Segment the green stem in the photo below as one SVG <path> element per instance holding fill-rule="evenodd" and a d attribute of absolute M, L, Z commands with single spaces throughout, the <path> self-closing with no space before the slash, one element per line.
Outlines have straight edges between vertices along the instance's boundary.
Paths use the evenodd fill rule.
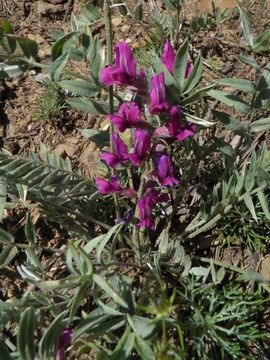
<path fill-rule="evenodd" d="M 113 60 L 113 49 L 112 32 L 111 11 L 108 1 L 109 0 L 104 0 L 105 25 L 106 34 L 107 56 L 107 65 L 108 65 L 112 64 Z M 109 110 L 110 114 L 113 114 L 114 112 L 113 100 L 114 96 L 113 86 L 109 86 Z M 117 194 L 114 194 L 114 200 L 116 212 L 116 218 L 120 218 L 120 208 L 119 199 Z M 114 130 L 114 127 L 112 121 L 110 124 L 110 142 L 111 152 L 113 152 L 112 134 Z M 120 233 L 119 235 L 119 239 L 122 243 L 122 237 Z M 116 174 L 115 173 L 113 168 L 112 171 L 112 175 Z"/>

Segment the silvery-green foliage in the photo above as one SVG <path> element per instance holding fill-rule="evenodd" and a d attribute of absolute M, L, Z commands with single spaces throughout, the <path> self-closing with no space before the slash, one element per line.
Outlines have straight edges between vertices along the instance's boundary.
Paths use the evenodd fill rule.
<path fill-rule="evenodd" d="M 132 225 L 114 224 L 114 207 L 109 199 L 102 200 L 93 181 L 88 179 L 66 159 L 41 145 L 41 157 L 32 151 L 27 159 L 15 156 L 4 150 L 0 154 L 0 216 L 3 221 L 7 212 L 19 206 L 25 211 L 25 222 L 20 240 L 12 234 L 12 229 L 0 228 L 0 241 L 2 245 L 0 256 L 0 269 L 13 261 L 20 276 L 30 287 L 21 299 L 0 302 L 0 326 L 4 336 L 0 341 L 0 359 L 53 360 L 56 354 L 58 339 L 63 329 L 70 326 L 74 331 L 71 353 L 77 358 L 92 351 L 97 359 L 210 359 L 256 359 L 268 354 L 267 332 L 259 321 L 269 303 L 269 282 L 256 272 L 246 271 L 230 264 L 194 255 L 191 242 L 217 225 L 222 216 L 241 204 L 246 207 L 256 222 L 257 218 L 255 199 L 259 202 L 266 218 L 270 218 L 266 191 L 270 182 L 270 153 L 265 145 L 258 154 L 255 150 L 245 156 L 254 132 L 269 130 L 267 118 L 253 118 L 253 109 L 259 110 L 268 104 L 269 64 L 261 73 L 259 64 L 253 58 L 242 56 L 240 60 L 253 66 L 258 80 L 254 83 L 244 79 L 220 79 L 214 84 L 202 85 L 203 61 L 201 55 L 196 56 L 193 70 L 189 78 L 185 78 L 189 55 L 188 41 L 183 41 L 177 52 L 173 77 L 156 56 L 153 65 L 155 72 L 165 72 L 168 98 L 172 104 L 182 104 L 183 118 L 197 124 L 201 130 L 214 126 L 213 119 L 225 125 L 239 139 L 236 147 L 222 139 L 212 136 L 209 143 L 187 142 L 179 152 L 179 167 L 185 162 L 183 177 L 185 183 L 206 189 L 190 207 L 185 230 L 175 232 L 173 225 L 153 234 L 146 253 L 138 259 L 130 237 Z M 56 41 L 52 48 L 52 62 L 47 69 L 52 79 L 72 95 L 67 102 L 77 109 L 94 114 L 108 114 L 107 102 L 95 99 L 103 89 L 98 79 L 103 60 L 100 41 L 91 35 L 90 26 L 102 20 L 102 13 L 92 5 L 87 5 L 79 18 L 71 16 L 71 33 L 58 33 Z M 41 245 L 33 218 L 33 209 L 39 209 L 48 220 L 60 225 L 69 240 L 60 250 Z M 22 52 L 21 64 L 28 66 L 37 54 L 36 43 L 14 36 L 9 23 L 5 23 L 5 29 L 0 38 L 9 53 L 13 54 L 17 46 Z M 200 105 L 207 95 L 250 117 L 246 123 L 234 116 L 217 110 L 212 112 L 213 118 L 206 119 Z M 210 181 L 197 171 L 198 163 L 207 161 L 214 154 L 219 156 L 219 176 Z M 68 74 L 67 66 L 70 59 L 77 61 L 86 60 L 89 65 L 89 77 Z M 88 129 L 82 133 L 101 147 L 108 143 L 108 134 Z M 2 63 L 0 76 L 18 75 L 22 69 L 20 63 Z M 155 20 L 163 30 L 170 32 L 174 23 L 166 13 L 155 13 Z M 164 3 L 172 11 L 179 10 L 182 1 L 169 0 Z M 229 86 L 239 93 L 233 94 L 214 89 L 215 86 Z M 246 35 L 248 36 L 247 22 L 242 15 Z M 6 333 L 11 333 L 16 341 L 10 342 Z M 245 285 L 251 281 L 255 284 L 246 291 Z M 137 8 L 137 20 L 141 19 L 141 9 Z M 126 182 L 126 174 L 121 174 Z M 62 271 L 59 275 L 55 269 Z"/>

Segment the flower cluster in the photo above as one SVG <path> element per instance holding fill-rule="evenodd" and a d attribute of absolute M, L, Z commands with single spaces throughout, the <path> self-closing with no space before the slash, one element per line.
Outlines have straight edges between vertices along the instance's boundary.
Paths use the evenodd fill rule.
<path fill-rule="evenodd" d="M 109 167 L 114 169 L 126 165 L 143 169 L 143 177 L 147 180 L 141 183 L 140 196 L 137 200 L 137 212 L 140 217 L 138 226 L 145 228 L 155 229 L 155 225 L 153 221 L 153 210 L 158 203 L 168 202 L 169 198 L 166 193 L 161 193 L 162 189 L 178 186 L 181 182 L 176 176 L 176 168 L 171 154 L 165 149 L 164 141 L 182 141 L 194 134 L 196 130 L 195 124 L 183 124 L 182 119 L 182 111 L 180 106 L 176 105 L 172 106 L 167 99 L 166 94 L 165 74 L 162 72 L 151 77 L 151 91 L 148 90 L 147 72 L 143 69 L 137 70 L 137 63 L 128 44 L 121 42 L 116 47 L 116 57 L 114 66 L 110 65 L 104 68 L 101 73 L 101 81 L 108 86 L 113 85 L 127 87 L 141 98 L 140 105 L 133 101 L 129 103 L 125 102 L 120 106 L 117 114 L 108 114 L 109 118 L 117 130 L 121 133 L 128 129 L 134 129 L 134 142 L 133 151 L 129 152 L 128 148 L 117 132 L 112 133 L 112 147 L 110 152 L 104 152 L 101 157 Z M 101 178 L 96 179 L 100 194 L 107 194 L 116 193 L 127 197 L 138 198 L 137 191 L 121 185 L 120 177 L 116 173 L 109 181 Z M 174 74 L 175 53 L 169 40 L 167 40 L 163 51 L 162 60 L 170 72 Z M 163 123 L 161 127 L 154 127 L 152 123 L 143 116 L 143 109 L 152 116 L 158 115 Z M 135 212 L 134 210 L 128 210 L 128 213 L 116 222 L 130 221 Z M 186 79 L 191 75 L 193 63 L 189 62 L 186 71 Z"/>

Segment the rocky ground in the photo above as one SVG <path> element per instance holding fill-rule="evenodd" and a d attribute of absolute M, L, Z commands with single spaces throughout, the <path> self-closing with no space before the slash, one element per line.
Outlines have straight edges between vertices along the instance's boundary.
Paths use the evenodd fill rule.
<path fill-rule="evenodd" d="M 22 76 L 18 78 L 2 82 L 0 86 L 0 127 L 1 145 L 13 153 L 26 156 L 30 148 L 38 150 L 41 142 L 51 149 L 57 149 L 61 155 L 70 157 L 73 162 L 80 165 L 85 173 L 89 176 L 94 177 L 98 171 L 99 154 L 95 145 L 83 138 L 79 129 L 98 126 L 97 119 L 91 115 L 78 112 L 72 109 L 66 109 L 58 120 L 45 122 L 39 114 L 38 101 L 46 88 L 37 81 L 37 74 L 41 71 L 36 68 L 28 71 Z M 16 34 L 36 40 L 40 46 L 39 58 L 41 62 L 46 63 L 50 61 L 50 51 L 53 41 L 52 30 L 56 29 L 65 31 L 69 30 L 69 15 L 71 11 L 78 14 L 85 1 L 81 0 L 70 1 L 64 0 L 29 1 L 25 0 L 5 0 L 2 16 L 7 16 L 14 26 Z M 252 79 L 253 75 L 251 67 L 240 63 L 236 58 L 236 54 L 245 53 L 239 18 L 232 15 L 231 19 L 211 29 L 203 30 L 196 34 L 192 40 L 193 51 L 202 51 L 206 64 L 205 71 L 209 80 L 225 76 Z M 132 19 L 122 16 L 116 11 L 113 16 L 113 24 L 115 36 L 115 41 L 123 40 L 127 41 L 136 49 L 145 46 L 154 23 L 151 18 L 151 1 L 144 1 L 145 16 L 142 23 L 134 23 Z M 252 14 L 252 24 L 257 34 L 269 24 L 270 1 L 266 1 L 266 8 L 260 12 L 260 5 L 262 1 L 244 1 L 244 7 Z M 7 289 L 6 297 L 11 298 L 16 297 L 19 292 L 24 290 L 24 283 L 19 280 L 14 268 L 0 269 L 0 282 Z M 204 9 L 212 10 L 209 6 L 209 1 L 192 1 L 188 1 L 181 18 L 187 24 Z M 270 280 L 270 256 L 266 256 L 259 264 L 261 273 Z M 223 254 L 224 259 L 237 265 L 243 255 L 239 251 Z M 45 230 L 49 243 L 54 242 L 61 235 L 48 226 Z M 235 6 L 235 1 L 230 0 L 218 2 L 223 6 Z M 270 60 L 265 56 L 258 56 L 260 65 L 264 65 Z M 96 30 L 104 40 L 104 24 Z M 134 8 L 135 0 L 126 1 L 132 10 Z M 158 8 L 162 9 L 162 1 L 158 0 L 154 2 Z M 12 230 L 23 225 L 18 223 L 12 225 Z M 81 72 L 87 71 L 82 67 Z"/>

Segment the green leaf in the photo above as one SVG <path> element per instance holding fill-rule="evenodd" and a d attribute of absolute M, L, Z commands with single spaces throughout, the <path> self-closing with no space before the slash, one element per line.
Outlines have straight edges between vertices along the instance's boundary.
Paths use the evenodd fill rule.
<path fill-rule="evenodd" d="M 270 117 L 262 119 L 253 122 L 253 123 L 250 124 L 250 128 L 251 132 L 257 132 L 266 131 L 270 129 Z"/>
<path fill-rule="evenodd" d="M 11 360 L 13 359 L 10 354 L 6 345 L 5 346 L 5 342 L 0 338 L 0 359 L 7 360 Z"/>
<path fill-rule="evenodd" d="M 263 70 L 262 75 L 259 81 L 257 90 L 261 92 L 261 91 L 265 89 L 270 88 L 270 62 L 268 62 L 266 66 L 265 66 Z"/>
<path fill-rule="evenodd" d="M 135 341 L 135 346 L 142 360 L 156 360 L 155 354 L 154 353 L 151 348 L 146 341 L 136 334 Z"/>
<path fill-rule="evenodd" d="M 221 85 L 232 87 L 244 92 L 252 94 L 255 94 L 256 90 L 255 86 L 251 81 L 243 79 L 233 78 L 226 78 L 222 79 L 216 80 L 217 83 Z"/>
<path fill-rule="evenodd" d="M 6 35 L 6 36 L 17 41 L 17 42 L 22 50 L 23 53 L 27 58 L 32 59 L 30 58 L 36 59 L 38 55 L 38 46 L 37 42 L 28 38 L 24 38 L 16 35 L 10 34 Z"/>
<path fill-rule="evenodd" d="M 137 334 L 142 338 L 146 338 L 150 336 L 153 332 L 155 329 L 155 324 L 152 319 L 150 319 L 139 316 L 133 315 L 135 316 L 130 317 L 130 321 L 129 322 L 135 333 Z"/>
<path fill-rule="evenodd" d="M 247 192 L 251 192 L 255 184 L 255 178 L 256 170 L 256 166 L 252 166 L 254 167 L 250 167 L 250 168 L 247 172 L 245 178 L 245 188 Z"/>
<path fill-rule="evenodd" d="M 70 19 L 71 25 L 72 32 L 73 31 L 79 31 L 79 26 L 78 21 L 74 13 L 71 13 Z"/>
<path fill-rule="evenodd" d="M 120 360 L 129 359 L 129 357 L 131 353 L 134 346 L 135 338 L 135 334 L 133 333 L 130 334 L 130 329 L 131 328 L 127 327 L 124 333 L 110 357 L 110 360 Z"/>
<path fill-rule="evenodd" d="M 28 64 L 25 63 L 21 61 L 14 61 L 6 63 L 2 62 L 0 64 L 0 79 L 12 78 L 15 77 L 19 76 L 28 68 Z"/>
<path fill-rule="evenodd" d="M 7 184 L 6 179 L 2 178 L 0 178 L 0 220 L 1 222 L 4 216 L 4 211 L 6 207 L 7 189 Z"/>
<path fill-rule="evenodd" d="M 17 345 L 19 353 L 22 359 L 23 360 L 35 360 L 35 341 L 34 337 L 35 323 L 35 315 L 33 307 L 29 307 L 22 313 L 19 324 L 19 330 L 17 336 Z"/>
<path fill-rule="evenodd" d="M 141 0 L 137 5 L 134 12 L 134 17 L 136 21 L 142 21 L 143 19 L 143 6 Z"/>
<path fill-rule="evenodd" d="M 45 332 L 41 339 L 39 348 L 40 360 L 56 359 L 55 358 L 58 340 L 62 330 L 67 323 L 67 320 L 64 319 L 68 311 L 64 311 L 57 316 L 50 325 L 48 329 Z"/>
<path fill-rule="evenodd" d="M 102 15 L 96 7 L 90 4 L 87 5 L 87 6 L 82 9 L 79 21 L 83 26 L 88 25 L 95 21 L 96 21 L 102 18 Z"/>
<path fill-rule="evenodd" d="M 270 103 L 270 88 L 265 88 L 259 91 L 258 91 L 257 95 L 253 104 L 253 107 L 257 109 L 260 109 L 264 107 L 268 107 Z"/>
<path fill-rule="evenodd" d="M 270 220 L 270 214 L 268 206 L 268 201 L 263 192 L 260 188 L 257 192 L 258 198 L 262 207 L 264 213 L 267 219 Z"/>
<path fill-rule="evenodd" d="M 18 249 L 15 246 L 11 245 L 7 245 L 2 248 L 2 252 L 0 254 L 0 269 L 4 268 L 7 265 L 12 261 L 17 254 L 18 253 Z"/>
<path fill-rule="evenodd" d="M 237 96 L 229 93 L 217 90 L 210 90 L 209 92 L 208 90 L 208 95 L 214 98 L 219 101 L 220 101 L 229 106 L 230 106 L 243 113 L 249 114 L 251 110 L 251 107 L 247 103 Z"/>
<path fill-rule="evenodd" d="M 226 113 L 213 110 L 212 112 L 215 118 L 216 118 L 219 120 L 232 131 L 236 134 L 241 135 L 245 134 L 247 131 L 247 130 L 246 126 L 242 124 L 239 120 L 230 115 Z"/>
<path fill-rule="evenodd" d="M 106 294 L 110 297 L 119 305 L 125 308 L 127 308 L 128 307 L 126 302 L 112 289 L 106 281 L 105 279 L 104 279 L 100 276 L 96 274 L 93 274 L 93 280 L 99 287 L 103 289 Z"/>
<path fill-rule="evenodd" d="M 253 47 L 254 39 L 253 35 L 251 30 L 249 21 L 246 15 L 242 10 L 241 7 L 237 7 L 239 8 L 239 12 L 241 21 L 241 25 L 246 43 L 252 47 Z"/>
<path fill-rule="evenodd" d="M 189 93 L 197 84 L 200 81 L 202 73 L 203 67 L 203 62 L 201 54 L 200 54 L 197 59 L 195 63 L 191 74 L 185 83 L 182 90 L 182 93 L 185 94 Z"/>
<path fill-rule="evenodd" d="M 108 131 L 100 131 L 92 129 L 81 129 L 81 132 L 84 137 L 95 143 L 98 147 L 102 149 L 105 146 L 109 146 L 110 144 L 110 136 Z"/>
<path fill-rule="evenodd" d="M 240 175 L 238 177 L 237 182 L 235 186 L 235 195 L 238 196 L 239 196 L 244 186 L 245 178 L 245 173 L 246 167 L 245 164 L 241 171 Z"/>
<path fill-rule="evenodd" d="M 235 152 L 234 151 L 234 150 L 230 144 L 225 142 L 224 140 L 215 137 L 213 138 L 216 146 L 219 151 L 225 155 L 231 157 L 233 157 Z"/>
<path fill-rule="evenodd" d="M 96 253 L 97 261 L 100 262 L 101 262 L 101 255 L 108 241 L 113 237 L 113 242 L 121 230 L 122 226 L 122 224 L 116 224 L 109 230 L 97 248 L 97 255 Z"/>
<path fill-rule="evenodd" d="M 0 29 L 0 35 L 5 34 L 12 34 L 14 33 L 12 25 L 7 19 L 3 18 L 1 18 Z"/>
<path fill-rule="evenodd" d="M 181 46 L 177 52 L 174 67 L 174 76 L 178 83 L 181 89 L 182 89 L 185 81 L 186 68 L 187 68 L 189 52 L 188 54 L 188 40 L 186 39 Z"/>
<path fill-rule="evenodd" d="M 69 58 L 70 53 L 68 52 L 59 57 L 48 67 L 48 71 L 51 77 L 54 81 L 59 81 Z"/>
<path fill-rule="evenodd" d="M 51 52 L 52 60 L 54 61 L 62 55 L 63 49 L 64 46 L 67 41 L 73 38 L 79 34 L 79 31 L 73 31 L 67 34 L 66 34 L 58 40 L 56 41 L 52 47 Z"/>
<path fill-rule="evenodd" d="M 246 282 L 255 281 L 262 283 L 264 283 L 270 285 L 270 282 L 259 273 L 255 271 L 246 271 L 245 273 L 241 275 L 239 279 Z"/>
<path fill-rule="evenodd" d="M 84 298 L 87 291 L 92 282 L 88 281 L 85 281 L 84 283 L 80 285 L 72 299 L 71 306 L 70 304 L 69 320 L 70 324 L 73 320 L 73 318 L 76 313 L 77 309 L 78 309 L 83 298 Z"/>
<path fill-rule="evenodd" d="M 255 221 L 258 222 L 258 219 L 257 219 L 255 207 L 254 207 L 252 199 L 249 193 L 246 193 L 244 196 L 244 201 L 247 207 Z"/>
<path fill-rule="evenodd" d="M 208 121 L 200 118 L 194 115 L 186 113 L 183 113 L 185 117 L 186 121 L 189 121 L 195 124 L 205 127 L 210 127 L 214 125 L 214 123 Z"/>
<path fill-rule="evenodd" d="M 253 47 L 254 51 L 258 53 L 262 53 L 270 50 L 270 30 L 268 29 L 264 31 L 256 38 L 256 39 L 253 45 Z"/>
<path fill-rule="evenodd" d="M 252 57 L 241 55 L 239 55 L 235 57 L 237 58 L 237 59 L 242 62 L 246 64 L 250 65 L 257 70 L 260 70 L 260 65 L 259 65 L 254 57 Z"/>
<path fill-rule="evenodd" d="M 208 276 L 210 272 L 210 268 L 198 267 L 194 267 L 189 270 L 189 273 L 199 277 L 206 277 Z"/>
<path fill-rule="evenodd" d="M 64 80 L 59 83 L 62 88 L 71 92 L 76 95 L 80 96 L 91 97 L 98 95 L 99 91 L 96 85 L 87 81 L 83 80 Z"/>
<path fill-rule="evenodd" d="M 66 101 L 68 104 L 81 111 L 93 114 L 94 115 L 98 115 L 100 114 L 105 115 L 109 113 L 109 106 L 108 104 L 104 102 L 100 102 L 95 100 L 79 97 L 77 98 L 67 99 Z"/>
<path fill-rule="evenodd" d="M 223 280 L 226 274 L 225 268 L 223 267 L 221 267 L 218 271 L 216 275 L 216 277 L 217 283 L 221 283 Z"/>
<path fill-rule="evenodd" d="M 164 0 L 164 3 L 167 9 L 174 11 L 176 11 L 178 8 L 179 0 Z"/>
<path fill-rule="evenodd" d="M 12 54 L 15 52 L 17 45 L 16 40 L 11 38 L 7 36 L 4 35 L 7 34 L 12 34 L 14 33 L 13 28 L 10 22 L 6 19 L 1 18 L 0 31 L 0 42 L 3 48 L 8 54 Z"/>
<path fill-rule="evenodd" d="M 185 105 L 185 106 L 194 102 L 199 99 L 215 86 L 216 85 L 211 85 L 198 89 L 194 89 L 194 92 L 185 98 L 181 101 L 181 105 Z"/>
<path fill-rule="evenodd" d="M 43 272 L 43 267 L 39 259 L 34 250 L 29 248 L 25 252 L 27 256 L 27 261 L 33 265 L 36 268 L 40 271 Z"/>
<path fill-rule="evenodd" d="M 28 241 L 33 244 L 36 244 L 37 240 L 36 236 L 35 227 L 30 214 L 28 212 L 25 227 L 25 234 Z"/>
<path fill-rule="evenodd" d="M 1 228 L 0 229 L 0 242 L 3 242 L 5 244 L 9 244 L 14 243 L 15 240 L 12 234 L 11 234 L 5 230 Z"/>

